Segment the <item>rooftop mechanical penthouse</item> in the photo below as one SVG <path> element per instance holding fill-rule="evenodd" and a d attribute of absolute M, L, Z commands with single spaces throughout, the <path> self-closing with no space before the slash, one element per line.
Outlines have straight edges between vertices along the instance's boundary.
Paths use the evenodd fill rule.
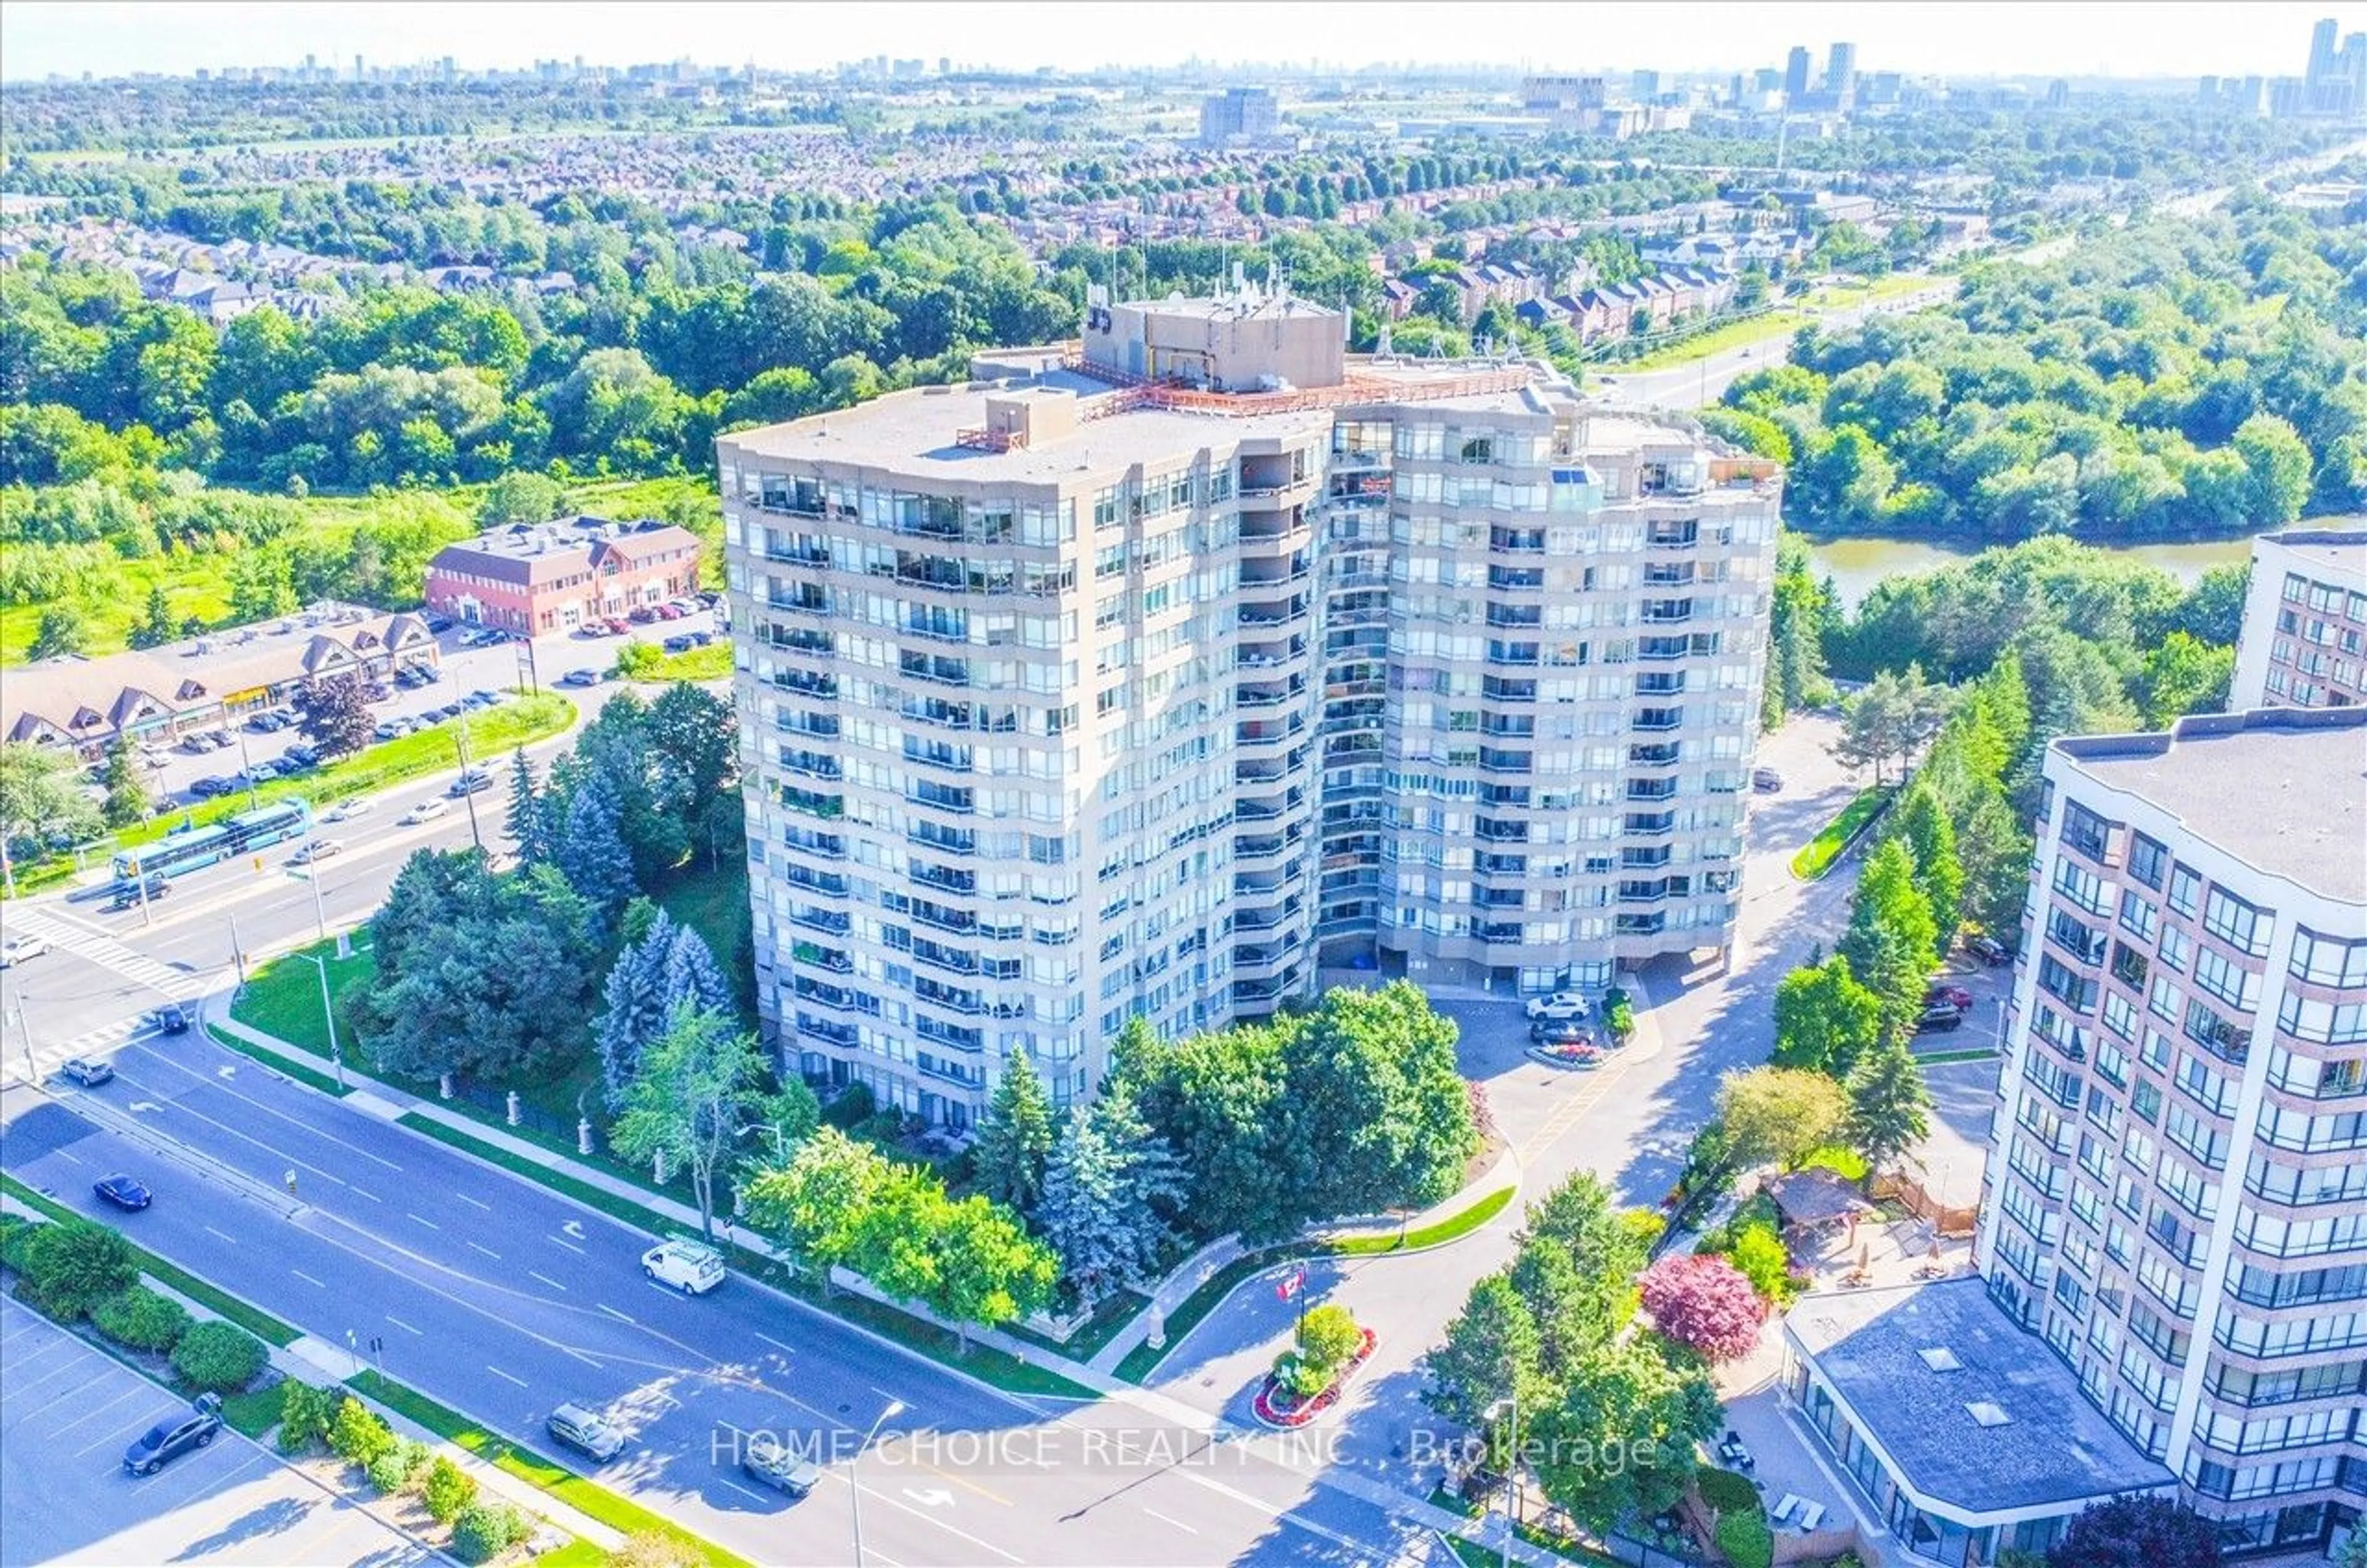
<path fill-rule="evenodd" d="M 923 389 L 719 442 L 748 796 L 756 960 L 764 1017 L 808 1069 L 866 1081 L 882 1102 L 958 1125 L 975 1119 L 1002 1059 L 1025 1049 L 1064 1100 L 1093 1091 L 1109 1037 L 1136 1012 L 1172 1033 L 1267 1015 L 1333 967 L 1519 992 L 1608 980 L 1615 965 L 1728 942 L 1738 901 L 1743 809 L 1762 678 L 1780 474 L 1683 425 L 1593 411 L 1567 380 L 1539 366 L 1351 356 L 1339 311 L 1239 285 L 1222 298 L 1090 305 L 1082 343 L 980 355 L 969 385 Z"/>

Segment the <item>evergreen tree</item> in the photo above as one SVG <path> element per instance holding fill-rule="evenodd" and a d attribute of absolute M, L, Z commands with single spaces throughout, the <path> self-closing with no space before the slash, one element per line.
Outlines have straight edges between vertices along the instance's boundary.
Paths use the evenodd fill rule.
<path fill-rule="evenodd" d="M 1855 976 L 1882 1001 L 1884 1032 L 1902 1039 L 1911 1031 L 1937 957 L 1937 926 L 1929 904 L 1915 882 L 1913 860 L 1902 840 L 1892 838 L 1881 844 L 1867 860 L 1853 896 L 1850 924 L 1837 949 Z"/>
<path fill-rule="evenodd" d="M 1922 1069 L 1902 1039 L 1889 1038 L 1874 1045 L 1851 1073 L 1846 1085 L 1851 1103 L 1845 1125 L 1852 1145 L 1866 1156 L 1870 1172 L 1879 1172 L 1918 1145 L 1928 1134 L 1931 1100 Z"/>
<path fill-rule="evenodd" d="M 586 776 L 569 797 L 566 821 L 552 860 L 567 881 L 594 908 L 604 931 L 637 890 L 632 862 L 620 833 L 617 799 L 604 775 L 595 773 Z"/>
<path fill-rule="evenodd" d="M 129 739 L 119 738 L 108 748 L 101 778 L 104 793 L 102 815 L 108 827 L 119 829 L 134 826 L 146 819 L 153 807 L 153 798 L 134 758 Z"/>
<path fill-rule="evenodd" d="M 129 629 L 126 637 L 127 644 L 130 649 L 144 649 L 158 647 L 174 640 L 179 626 L 173 616 L 165 592 L 162 584 L 158 583 L 151 587 L 141 620 Z"/>
<path fill-rule="evenodd" d="M 522 863 L 548 862 L 552 856 L 550 801 L 543 791 L 526 749 L 521 745 L 515 753 L 513 784 L 504 829 L 516 847 L 517 857 Z"/>
<path fill-rule="evenodd" d="M 669 1010 L 664 971 L 675 929 L 666 915 L 659 910 L 645 937 L 624 947 L 612 965 L 603 990 L 604 1009 L 595 1025 L 595 1040 L 601 1055 L 605 1093 L 611 1109 L 620 1107 L 639 1068 L 644 1050 L 666 1027 Z"/>
<path fill-rule="evenodd" d="M 704 938 L 693 926 L 675 924 L 669 943 L 663 952 L 661 976 L 667 1009 L 688 1005 L 703 1010 L 729 1013 L 733 1008 L 730 988 Z"/>
<path fill-rule="evenodd" d="M 1925 899 L 1935 926 L 1934 952 L 1944 953 L 1952 943 L 1960 919 L 1965 877 L 1964 865 L 1958 855 L 1956 834 L 1936 789 L 1919 778 L 1890 815 L 1889 831 L 1907 844 L 1914 863 L 1913 880 Z"/>
<path fill-rule="evenodd" d="M 1145 1289 L 1154 1280 L 1177 1236 L 1163 1212 L 1181 1199 L 1185 1187 L 1182 1168 L 1172 1148 L 1143 1120 L 1128 1087 L 1113 1082 L 1090 1107 L 1072 1111 L 1046 1167 L 1043 1195 L 1034 1213 L 1039 1232 L 1063 1260 L 1062 1277 L 1087 1311 L 1117 1289 Z"/>
<path fill-rule="evenodd" d="M 989 1103 L 972 1155 L 979 1189 L 991 1200 L 1025 1213 L 1032 1212 L 1043 1191 L 1046 1163 L 1055 1143 L 1052 1110 L 1043 1082 L 1025 1052 L 1014 1053 L 1006 1061 Z"/>

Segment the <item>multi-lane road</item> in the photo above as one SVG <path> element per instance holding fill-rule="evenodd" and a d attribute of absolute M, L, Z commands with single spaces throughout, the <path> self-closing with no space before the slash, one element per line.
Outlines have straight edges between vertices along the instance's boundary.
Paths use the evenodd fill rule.
<path fill-rule="evenodd" d="M 117 1078 L 98 1090 L 0 1089 L 6 1169 L 70 1205 L 118 1224 L 142 1244 L 337 1348 L 352 1345 L 392 1376 L 517 1439 L 548 1449 L 542 1419 L 562 1399 L 609 1411 L 631 1440 L 597 1478 L 708 1538 L 764 1563 L 836 1563 L 849 1560 L 858 1485 L 866 1552 L 878 1563 L 1165 1563 L 1185 1561 L 1424 1562 L 1443 1550 L 1421 1524 L 1312 1477 L 1315 1461 L 1276 1438 L 1227 1440 L 1188 1412 L 1125 1399 L 1086 1403 L 1008 1396 L 884 1345 L 742 1279 L 691 1300 L 645 1280 L 638 1262 L 646 1236 L 387 1122 L 368 1100 L 337 1101 L 284 1080 L 197 1033 L 130 1043 L 116 1053 Z M 823 1486 L 801 1503 L 754 1485 L 734 1467 L 736 1438 L 754 1430 L 808 1447 L 828 1465 Z M 96 1202 L 90 1183 L 115 1169 L 136 1171 L 159 1193 L 151 1210 L 120 1217 Z"/>

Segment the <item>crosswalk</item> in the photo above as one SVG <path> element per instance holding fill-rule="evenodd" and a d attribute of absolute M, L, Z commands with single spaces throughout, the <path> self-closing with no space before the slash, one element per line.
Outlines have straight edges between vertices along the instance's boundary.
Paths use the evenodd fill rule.
<path fill-rule="evenodd" d="M 171 998 L 186 994 L 193 987 L 192 976 L 130 948 L 110 935 L 92 931 L 43 909 L 28 908 L 11 911 L 8 923 L 11 933 L 38 937 L 58 950 L 72 953 L 122 977 Z"/>
<path fill-rule="evenodd" d="M 154 1036 L 158 1030 L 143 1016 L 130 1016 L 63 1041 L 45 1042 L 36 1039 L 29 1044 L 13 1017 L 4 1056 L 0 1056 L 0 1084 L 46 1081 L 68 1059 L 105 1057 L 132 1042 Z"/>

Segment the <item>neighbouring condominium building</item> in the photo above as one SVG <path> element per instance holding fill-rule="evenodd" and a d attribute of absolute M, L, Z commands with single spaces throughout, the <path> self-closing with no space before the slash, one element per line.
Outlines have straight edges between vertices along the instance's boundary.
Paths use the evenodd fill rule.
<path fill-rule="evenodd" d="M 2367 526 L 2352 530 L 2308 529 L 2260 536 L 2253 543 L 2251 572 L 2227 707 L 2237 713 L 2259 706 L 2340 707 L 2367 700 Z"/>
<path fill-rule="evenodd" d="M 754 942 L 764 1013 L 792 1061 L 870 1086 L 882 1102 L 959 1125 L 974 1118 L 1002 1060 L 1025 1050 L 1065 1100 L 1098 1084 L 1106 1041 L 1136 1013 L 1171 1034 L 1260 1016 L 1314 991 L 1319 963 L 1506 991 L 1606 981 L 1615 964 L 1728 942 L 1764 652 L 1780 476 L 1685 426 L 1593 409 L 1555 373 L 1534 366 L 1351 357 L 1338 311 L 1240 286 L 1221 298 L 1090 306 L 1082 344 L 982 355 L 968 385 L 922 389 L 719 442 L 748 795 Z"/>
<path fill-rule="evenodd" d="M 2169 733 L 2059 739 L 2050 749 L 1979 1238 L 1981 1266 L 1997 1303 L 2063 1358 L 2090 1398 L 2138 1449 L 2167 1465 L 2196 1508 L 2220 1520 L 2230 1552 L 2319 1550 L 2356 1526 L 2367 1496 L 2367 707 L 2189 717 Z"/>

